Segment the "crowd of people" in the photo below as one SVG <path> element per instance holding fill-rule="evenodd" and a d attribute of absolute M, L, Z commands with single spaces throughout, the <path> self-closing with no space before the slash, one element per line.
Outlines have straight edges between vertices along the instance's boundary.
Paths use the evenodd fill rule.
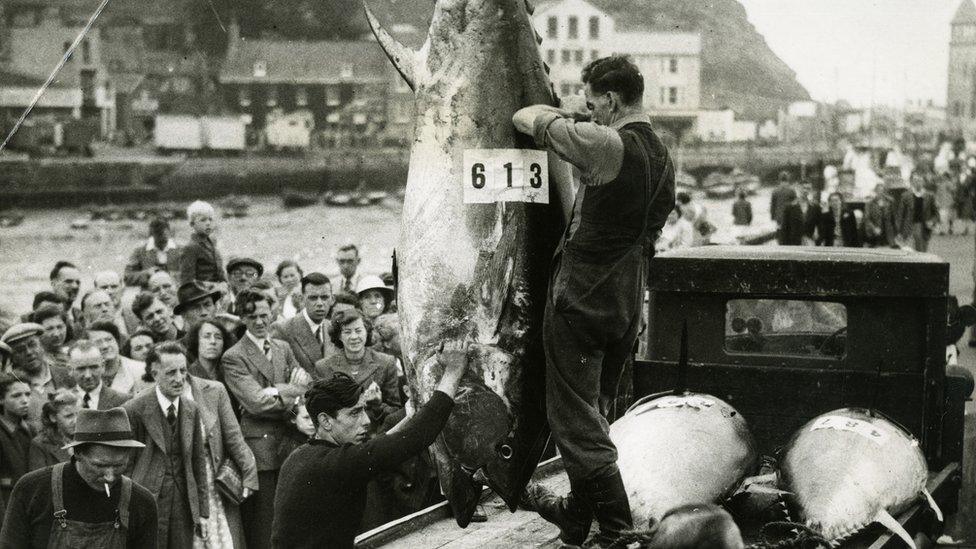
<path fill-rule="evenodd" d="M 186 210 L 193 237 L 184 247 L 175 245 L 168 220 L 151 219 L 148 238 L 134 249 L 121 274 L 107 269 L 94 271 L 89 280 L 74 263 L 59 260 L 50 271 L 50 289 L 35 294 L 32 308 L 0 336 L 0 514 L 4 517 L 0 546 L 23 548 L 34 510 L 32 496 L 15 487 L 34 472 L 57 465 L 83 475 L 85 464 L 112 472 L 110 445 L 71 451 L 82 419 L 118 423 L 118 418 L 93 420 L 87 412 L 123 409 L 132 440 L 142 448 L 117 469 L 156 499 L 155 546 L 177 548 L 271 547 L 276 487 L 283 462 L 315 434 L 317 421 L 305 404 L 309 388 L 344 376 L 362 392 L 369 438 L 392 428 L 407 415 L 405 382 L 401 364 L 392 275 L 365 275 L 359 272 L 359 249 L 350 243 L 335 252 L 339 277 L 304 271 L 296 261 L 283 261 L 270 273 L 255 257 L 225 256 L 214 235 L 214 207 L 198 200 Z M 362 530 L 425 507 L 440 497 L 430 464 L 420 455 L 371 481 Z M 65 491 L 74 477 L 64 472 Z M 148 520 L 145 512 L 128 520 Z M 107 472 L 106 493 L 114 477 Z"/>

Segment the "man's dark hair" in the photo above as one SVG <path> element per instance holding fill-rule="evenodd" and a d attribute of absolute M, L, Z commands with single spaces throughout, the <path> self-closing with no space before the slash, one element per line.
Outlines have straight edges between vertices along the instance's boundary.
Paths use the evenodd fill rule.
<path fill-rule="evenodd" d="M 146 357 L 146 367 L 144 381 L 153 381 L 151 370 L 151 365 L 161 363 L 161 355 L 187 355 L 182 345 L 175 341 L 167 341 L 155 345 L 151 348 Z"/>
<path fill-rule="evenodd" d="M 131 310 L 140 321 L 142 320 L 142 313 L 152 306 L 153 302 L 157 299 L 153 293 L 146 291 L 141 291 L 134 299 L 131 306 Z"/>
<path fill-rule="evenodd" d="M 351 251 L 355 252 L 357 257 L 359 256 L 359 252 L 358 247 L 354 244 L 348 244 L 341 246 L 338 250 L 338 252 L 344 252 Z"/>
<path fill-rule="evenodd" d="M 351 305 L 358 309 L 360 306 L 360 300 L 358 295 L 343 291 L 341 291 L 334 294 L 334 298 L 335 304 L 344 304 Z"/>
<path fill-rule="evenodd" d="M 301 280 L 301 292 L 305 291 L 306 286 L 310 285 L 329 285 L 331 288 L 331 281 L 323 274 L 316 271 L 304 276 Z"/>
<path fill-rule="evenodd" d="M 38 324 L 43 324 L 44 321 L 51 318 L 60 317 L 64 322 L 67 327 L 68 322 L 62 306 L 51 303 L 44 303 L 44 304 L 32 311 L 28 316 L 28 321 Z"/>
<path fill-rule="evenodd" d="M 36 293 L 33 298 L 32 306 L 32 310 L 36 310 L 38 306 L 45 302 L 60 304 L 63 308 L 67 303 L 67 300 L 53 291 L 45 290 Z"/>
<path fill-rule="evenodd" d="M 219 321 L 212 319 L 202 319 L 191 327 L 186 338 L 186 349 L 188 357 L 192 362 L 199 358 L 199 335 L 203 325 L 210 325 L 218 329 L 223 339 L 223 348 L 222 352 L 226 352 L 235 342 L 232 335 Z M 219 363 L 220 357 L 217 360 Z"/>
<path fill-rule="evenodd" d="M 362 320 L 366 333 L 366 347 L 372 346 L 372 323 L 357 309 L 349 309 L 341 312 L 333 317 L 329 329 L 329 335 L 331 340 L 337 349 L 343 349 L 343 344 L 340 338 L 342 328 L 358 320 Z"/>
<path fill-rule="evenodd" d="M 624 56 L 615 55 L 594 60 L 587 64 L 582 71 L 582 83 L 590 85 L 593 91 L 598 94 L 610 92 L 617 92 L 625 104 L 630 105 L 639 102 L 643 95 L 644 89 L 644 81 L 641 72 L 629 58 Z"/>
<path fill-rule="evenodd" d="M 156 217 L 151 219 L 149 223 L 149 234 L 154 235 L 160 233 L 160 232 L 169 230 L 170 225 L 168 221 L 161 217 Z"/>
<path fill-rule="evenodd" d="M 100 321 L 90 324 L 92 325 L 86 327 L 85 334 L 86 338 L 91 331 L 99 331 L 108 333 L 113 336 L 117 344 L 121 344 L 121 334 L 119 328 L 114 323 L 107 321 Z"/>
<path fill-rule="evenodd" d="M 72 268 L 77 269 L 77 266 L 71 262 L 63 260 L 59 260 L 61 261 L 56 262 L 50 273 L 49 277 L 52 281 L 58 278 L 62 269 L 67 268 Z"/>
<path fill-rule="evenodd" d="M 27 384 L 27 381 L 9 373 L 0 373 L 0 399 L 5 398 L 12 385 L 15 383 L 23 383 Z"/>
<path fill-rule="evenodd" d="M 255 304 L 260 301 L 266 302 L 270 307 L 272 304 L 269 297 L 260 291 L 249 288 L 238 295 L 235 302 L 236 310 L 242 315 L 247 315 L 253 313 L 255 309 Z"/>
<path fill-rule="evenodd" d="M 362 393 L 362 387 L 352 378 L 345 373 L 337 372 L 329 379 L 321 379 L 314 382 L 305 394 L 305 406 L 314 425 L 318 428 L 318 415 L 323 412 L 334 418 L 340 409 L 353 407 L 357 404 Z"/>

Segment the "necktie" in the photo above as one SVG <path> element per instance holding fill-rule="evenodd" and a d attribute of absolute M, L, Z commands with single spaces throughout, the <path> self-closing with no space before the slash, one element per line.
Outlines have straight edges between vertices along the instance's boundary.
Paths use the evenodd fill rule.
<path fill-rule="evenodd" d="M 271 351 L 272 347 L 270 342 L 269 340 L 265 340 L 263 344 L 263 348 L 265 356 L 267 357 L 270 362 L 271 359 Z"/>
<path fill-rule="evenodd" d="M 90 393 L 86 392 L 83 398 L 83 408 L 88 409 L 90 408 L 90 402 L 91 398 Z"/>
<path fill-rule="evenodd" d="M 168 408 L 167 415 L 167 420 L 171 429 L 176 427 L 177 419 L 175 403 L 171 403 Z"/>
<path fill-rule="evenodd" d="M 343 289 L 346 292 L 352 293 L 351 281 L 349 278 L 346 278 L 344 282 Z"/>
<path fill-rule="evenodd" d="M 320 345 L 323 357 L 325 354 L 325 347 L 324 330 L 321 324 L 316 328 L 315 336 Z"/>

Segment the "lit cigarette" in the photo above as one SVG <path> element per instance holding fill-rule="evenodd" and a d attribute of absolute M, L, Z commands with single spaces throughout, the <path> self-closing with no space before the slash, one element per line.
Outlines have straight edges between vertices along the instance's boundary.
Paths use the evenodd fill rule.
<path fill-rule="evenodd" d="M 103 483 L 103 484 L 105 491 L 107 497 L 109 498 L 111 497 L 110 493 L 110 489 L 108 484 L 107 483 Z"/>

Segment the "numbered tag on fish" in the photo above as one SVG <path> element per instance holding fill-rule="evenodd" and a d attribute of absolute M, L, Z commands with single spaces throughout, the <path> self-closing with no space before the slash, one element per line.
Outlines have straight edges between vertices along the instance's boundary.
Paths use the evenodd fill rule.
<path fill-rule="evenodd" d="M 655 402 L 655 408 L 668 408 L 689 407 L 699 409 L 711 407 L 716 403 L 713 400 L 699 396 L 673 396 L 661 398 Z"/>
<path fill-rule="evenodd" d="M 882 429 L 868 422 L 856 419 L 840 416 L 824 416 L 816 421 L 811 427 L 811 431 L 826 429 L 831 429 L 852 432 L 860 435 L 882 445 L 887 441 L 889 434 Z"/>
<path fill-rule="evenodd" d="M 525 149 L 469 149 L 464 151 L 462 176 L 464 192 L 463 197 L 464 203 L 523 202 L 549 204 L 548 156 L 545 151 Z"/>

